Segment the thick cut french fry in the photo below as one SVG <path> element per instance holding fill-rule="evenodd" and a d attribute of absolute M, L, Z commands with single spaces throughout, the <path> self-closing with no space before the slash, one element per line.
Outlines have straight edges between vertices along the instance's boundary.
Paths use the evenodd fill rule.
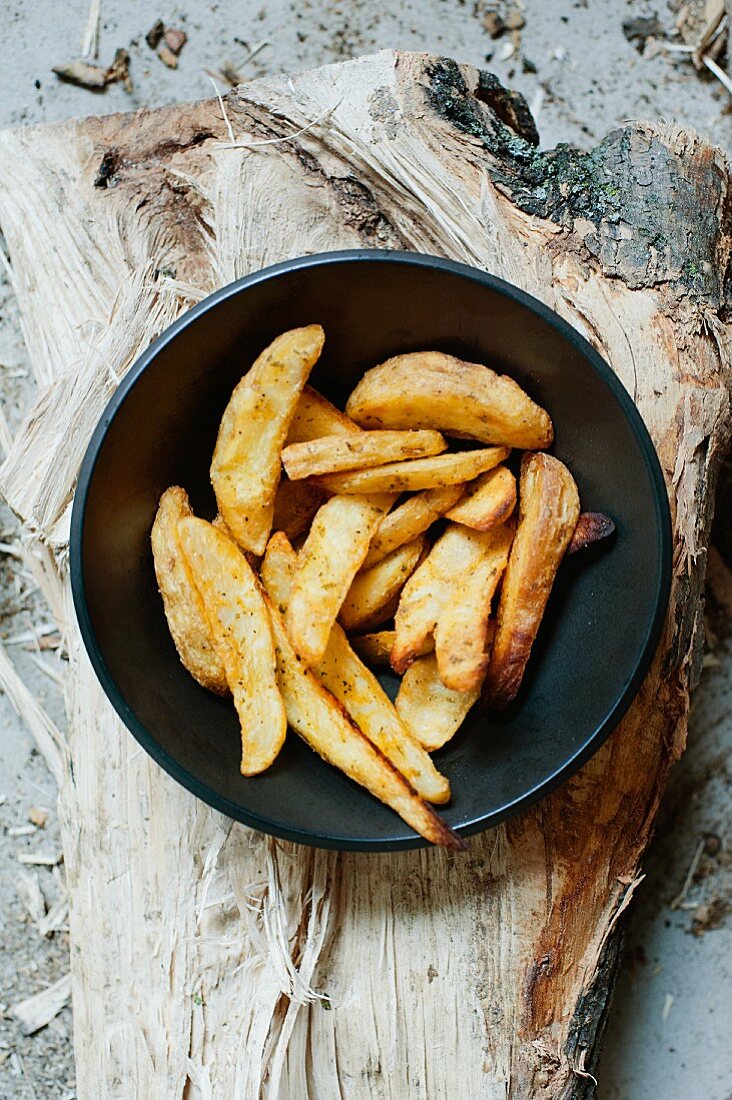
<path fill-rule="evenodd" d="M 311 671 L 303 667 L 291 643 L 279 611 L 269 597 L 265 597 L 269 602 L 277 658 L 278 680 L 290 725 L 313 750 L 398 813 L 403 820 L 428 841 L 455 850 L 464 850 L 465 844 L 412 788 L 407 781 L 362 732 L 347 714 L 344 708 Z"/>
<path fill-rule="evenodd" d="M 324 685 L 339 701 L 362 732 L 376 745 L 422 797 L 433 803 L 444 803 L 450 799 L 449 781 L 438 772 L 431 760 L 406 727 L 375 677 L 354 652 L 342 628 L 336 622 L 332 628 L 324 658 L 312 669 Z M 286 612 L 298 558 L 286 537 L 279 531 L 270 538 L 262 565 L 261 580 L 282 614 Z"/>
<path fill-rule="evenodd" d="M 520 477 L 518 530 L 511 550 L 498 607 L 496 632 L 485 687 L 485 699 L 491 705 L 502 708 L 514 699 L 518 691 L 558 568 L 570 542 L 579 517 L 579 496 L 575 481 L 565 465 L 554 457 L 544 454 L 528 454 L 522 457 Z"/>
<path fill-rule="evenodd" d="M 297 403 L 287 436 L 287 445 L 313 440 L 325 436 L 359 435 L 362 429 L 312 387 L 306 384 Z"/>
<path fill-rule="evenodd" d="M 220 512 L 233 536 L 243 548 L 262 555 L 271 529 L 276 492 L 281 472 L 281 452 L 303 386 L 322 349 L 325 336 L 320 325 L 312 325 L 287 332 L 276 338 L 261 354 L 234 390 L 222 418 L 211 465 L 211 479 Z"/>
<path fill-rule="evenodd" d="M 513 526 L 510 522 L 485 533 L 451 523 L 404 587 L 395 618 L 396 639 L 392 654 L 392 666 L 401 674 L 412 664 L 429 634 L 434 631 L 436 659 L 441 679 L 445 686 L 459 692 L 470 691 L 480 687 L 488 664 L 487 641 L 491 600 L 506 565 L 513 535 Z"/>
<path fill-rule="evenodd" d="M 359 493 L 415 491 L 450 486 L 470 480 L 500 464 L 510 454 L 507 447 L 488 447 L 477 450 L 448 453 L 402 462 L 395 462 L 372 468 L 324 475 L 313 480 L 318 484 L 333 493 Z"/>
<path fill-rule="evenodd" d="M 286 477 L 282 477 L 277 489 L 272 526 L 273 531 L 282 530 L 291 540 L 306 532 L 318 510 L 327 498 L 324 491 L 309 483 L 291 481 Z"/>
<path fill-rule="evenodd" d="M 351 636 L 349 639 L 352 646 L 362 659 L 368 663 L 379 666 L 391 666 L 391 654 L 395 639 L 395 630 L 385 630 L 377 632 Z M 434 648 L 433 637 L 425 639 L 420 656 L 432 652 Z"/>
<path fill-rule="evenodd" d="M 505 522 L 512 513 L 516 503 L 516 478 L 506 466 L 499 466 L 479 477 L 467 487 L 464 497 L 446 513 L 446 518 L 479 531 L 486 531 Z"/>
<path fill-rule="evenodd" d="M 351 394 L 346 406 L 347 416 L 365 428 L 404 428 L 417 425 L 489 443 L 502 444 L 520 448 L 543 449 L 553 441 L 553 428 L 549 416 L 509 377 L 497 374 L 485 366 L 466 362 L 441 352 L 425 351 L 396 356 L 367 372 Z"/>
<path fill-rule="evenodd" d="M 424 538 L 420 537 L 398 548 L 377 564 L 361 573 L 355 578 L 341 607 L 339 618 L 342 625 L 347 631 L 372 629 L 393 616 L 402 588 L 418 564 L 424 549 Z"/>
<path fill-rule="evenodd" d="M 368 568 L 381 560 L 398 547 L 414 539 L 426 531 L 432 523 L 445 513 L 459 501 L 464 491 L 464 485 L 454 485 L 438 489 L 426 490 L 411 497 L 384 517 L 372 539 L 363 568 Z"/>
<path fill-rule="evenodd" d="M 610 517 L 602 513 L 592 512 L 582 512 L 579 518 L 566 552 L 569 555 L 585 549 L 599 541 L 608 537 L 615 531 L 615 523 Z"/>
<path fill-rule="evenodd" d="M 298 566 L 286 618 L 288 632 L 297 653 L 308 666 L 317 664 L 323 657 L 331 630 L 354 579 L 365 558 L 372 534 L 390 501 L 357 496 L 335 496 L 321 506 L 313 521 L 308 535 L 298 557 Z"/>
<path fill-rule="evenodd" d="M 367 468 L 383 465 L 388 462 L 406 460 L 440 454 L 447 449 L 447 443 L 439 432 L 428 430 L 410 430 L 406 431 L 361 431 L 358 435 L 326 436 L 314 440 L 295 443 L 287 446 L 282 453 L 282 459 L 285 470 L 291 480 L 301 480 L 308 477 L 347 470 Z"/>
<path fill-rule="evenodd" d="M 183 665 L 201 685 L 220 694 L 227 694 L 229 689 L 225 671 L 215 646 L 202 601 L 195 586 L 179 540 L 178 521 L 193 514 L 185 490 L 176 486 L 167 489 L 161 498 L 151 533 L 151 540 L 155 572 L 170 632 Z"/>
<path fill-rule="evenodd" d="M 225 534 L 204 520 L 189 517 L 179 520 L 178 529 L 182 548 L 203 604 L 211 633 L 224 668 L 240 721 L 242 746 L 241 773 L 254 776 L 269 767 L 279 752 L 285 739 L 287 724 L 284 705 L 277 685 L 275 652 L 269 613 L 260 585 L 240 548 Z"/>
<path fill-rule="evenodd" d="M 429 751 L 437 750 L 449 741 L 459 729 L 468 713 L 480 695 L 480 687 L 466 691 L 456 691 L 445 687 L 440 678 L 436 658 L 432 653 L 418 659 L 408 668 L 402 679 L 396 701 L 396 708 L 416 739 Z"/>

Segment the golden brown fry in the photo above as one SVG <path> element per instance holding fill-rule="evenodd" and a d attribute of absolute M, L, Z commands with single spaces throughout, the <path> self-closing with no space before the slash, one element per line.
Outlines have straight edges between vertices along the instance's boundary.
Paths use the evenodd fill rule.
<path fill-rule="evenodd" d="M 286 618 L 288 632 L 296 651 L 308 666 L 318 664 L 324 655 L 331 629 L 367 552 L 371 536 L 389 503 L 362 496 L 335 496 L 322 505 L 315 517 L 306 540 L 298 557 L 298 566 Z"/>
<path fill-rule="evenodd" d="M 398 547 L 414 539 L 427 530 L 431 524 L 458 502 L 464 491 L 464 485 L 454 485 L 438 489 L 426 490 L 411 497 L 384 517 L 372 539 L 363 568 L 368 568 L 381 560 Z"/>
<path fill-rule="evenodd" d="M 558 459 L 545 454 L 526 454 L 522 459 L 520 476 L 518 528 L 505 574 L 497 615 L 497 625 L 485 687 L 485 700 L 495 707 L 505 707 L 517 694 L 558 568 L 570 542 L 579 517 L 579 494 L 572 475 Z"/>
<path fill-rule="evenodd" d="M 339 620 L 346 631 L 367 630 L 379 625 L 393 615 L 402 588 L 418 564 L 425 545 L 423 536 L 400 547 L 374 566 L 360 573 L 353 582 L 340 610 Z"/>
<path fill-rule="evenodd" d="M 362 429 L 312 387 L 306 384 L 298 401 L 287 435 L 287 445 L 316 439 L 325 436 L 359 435 Z"/>
<path fill-rule="evenodd" d="M 396 639 L 392 654 L 392 666 L 401 674 L 412 664 L 429 634 L 434 631 L 436 657 L 441 679 L 447 688 L 462 692 L 480 688 L 488 662 L 487 641 L 491 600 L 505 568 L 513 535 L 513 525 L 509 523 L 487 532 L 479 532 L 451 523 L 404 587 L 395 618 Z"/>
<path fill-rule="evenodd" d="M 479 477 L 466 488 L 465 496 L 445 514 L 448 519 L 480 531 L 486 531 L 505 522 L 513 512 L 516 502 L 516 482 L 514 476 L 506 466 L 499 466 Z"/>
<path fill-rule="evenodd" d="M 326 499 L 326 492 L 309 483 L 292 482 L 286 477 L 282 477 L 277 489 L 272 526 L 273 531 L 281 530 L 291 539 L 295 539 L 307 530 L 315 515 Z"/>
<path fill-rule="evenodd" d="M 428 430 L 410 430 L 406 431 L 361 431 L 358 435 L 338 436 L 328 436 L 287 446 L 282 453 L 283 465 L 289 477 L 293 480 L 340 471 L 374 467 L 393 461 L 400 461 L 435 455 L 447 450 L 447 443 L 439 432 Z"/>
<path fill-rule="evenodd" d="M 374 676 L 356 655 L 341 627 L 336 622 L 332 628 L 323 660 L 313 670 L 324 685 L 340 702 L 361 731 L 377 746 L 419 794 L 430 802 L 443 803 L 450 799 L 449 781 L 438 772 L 431 760 L 399 718 L 393 705 Z M 286 610 L 297 565 L 297 555 L 284 535 L 279 532 L 271 536 L 262 565 L 262 581 L 282 614 Z"/>
<path fill-rule="evenodd" d="M 553 441 L 553 428 L 549 416 L 508 376 L 497 374 L 485 366 L 465 362 L 440 352 L 426 351 L 396 356 L 367 372 L 351 394 L 346 406 L 347 416 L 365 428 L 404 428 L 417 425 L 489 443 L 503 444 L 519 448 L 544 449 Z"/>
<path fill-rule="evenodd" d="M 610 517 L 602 513 L 592 512 L 582 512 L 579 518 L 566 552 L 569 555 L 585 549 L 597 542 L 610 536 L 615 530 L 615 523 Z"/>
<path fill-rule="evenodd" d="M 449 486 L 470 480 L 503 462 L 510 452 L 507 447 L 489 447 L 477 450 L 449 453 L 401 462 L 395 462 L 372 468 L 325 475 L 314 479 L 317 484 L 334 493 L 358 493 L 414 491 Z"/>
<path fill-rule="evenodd" d="M 220 694 L 226 694 L 229 690 L 225 672 L 212 638 L 202 601 L 193 582 L 188 564 L 181 548 L 177 526 L 180 519 L 193 514 L 185 490 L 176 486 L 170 488 L 162 495 L 151 533 L 151 539 L 155 571 L 171 635 L 183 665 L 201 685 Z"/>
<path fill-rule="evenodd" d="M 234 390 L 222 418 L 211 466 L 211 479 L 220 513 L 237 542 L 245 549 L 262 555 L 271 529 L 277 487 L 281 470 L 280 454 L 303 386 L 322 349 L 325 336 L 320 325 L 312 325 L 287 332 L 276 338 L 261 354 Z"/>
<path fill-rule="evenodd" d="M 391 666 L 391 654 L 395 639 L 395 630 L 384 630 L 374 633 L 351 636 L 349 640 L 354 649 L 364 661 L 372 665 Z M 433 638 L 426 639 L 420 655 L 432 652 L 434 647 Z"/>
<path fill-rule="evenodd" d="M 241 773 L 254 776 L 269 767 L 279 752 L 285 739 L 287 724 L 284 705 L 277 685 L 275 654 L 269 613 L 259 584 L 243 553 L 229 537 L 204 520 L 189 517 L 179 520 L 178 529 L 182 548 L 204 606 L 209 626 L 226 673 L 240 721 L 242 745 Z"/>
<path fill-rule="evenodd" d="M 413 829 L 430 842 L 456 850 L 464 850 L 465 844 L 411 787 L 407 781 L 351 720 L 343 707 L 310 670 L 304 668 L 293 648 L 278 610 L 268 596 L 277 657 L 278 679 L 290 725 L 312 749 L 397 812 Z"/>
<path fill-rule="evenodd" d="M 402 679 L 396 701 L 396 709 L 419 742 L 429 751 L 437 750 L 449 741 L 459 729 L 468 713 L 480 695 L 480 687 L 463 692 L 455 691 L 444 686 L 439 674 L 436 657 L 432 654 L 418 658 L 408 669 Z"/>

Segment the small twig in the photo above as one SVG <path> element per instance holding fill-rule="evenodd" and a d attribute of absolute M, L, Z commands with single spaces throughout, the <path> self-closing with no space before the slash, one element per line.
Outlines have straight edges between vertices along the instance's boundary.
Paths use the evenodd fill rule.
<path fill-rule="evenodd" d="M 680 892 L 670 903 L 669 907 L 673 910 L 679 909 L 684 901 L 688 893 L 699 865 L 700 860 L 704 850 L 705 840 L 702 838 L 699 842 L 686 875 Z"/>
<path fill-rule="evenodd" d="M 725 71 L 711 58 L 705 55 L 701 58 L 703 63 L 722 84 L 732 96 L 732 81 Z"/>
<path fill-rule="evenodd" d="M 241 67 L 247 64 L 260 52 L 271 43 L 267 40 L 263 40 L 256 44 L 240 63 Z"/>
<path fill-rule="evenodd" d="M 98 55 L 100 11 L 101 0 L 91 0 L 87 21 L 81 45 L 81 56 L 86 59 L 96 59 Z"/>

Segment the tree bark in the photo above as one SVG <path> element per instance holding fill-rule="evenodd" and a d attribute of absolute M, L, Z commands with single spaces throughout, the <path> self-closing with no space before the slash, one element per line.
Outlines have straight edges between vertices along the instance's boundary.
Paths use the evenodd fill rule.
<path fill-rule="evenodd" d="M 359 60 L 241 86 L 226 97 L 226 124 L 217 101 L 0 134 L 0 217 L 40 395 L 0 473 L 0 484 L 35 547 L 51 548 L 43 581 L 69 637 L 68 758 L 60 793 L 70 897 L 78 1097 L 236 1097 L 293 1100 L 589 1096 L 618 961 L 623 922 L 670 767 L 684 749 L 689 697 L 700 667 L 701 596 L 715 480 L 729 437 L 730 176 L 721 152 L 694 135 L 665 125 L 627 124 L 587 153 L 565 146 L 542 153 L 527 105 L 492 76 L 444 58 L 385 51 Z M 368 856 L 313 851 L 269 839 L 222 818 L 174 784 L 136 745 L 106 701 L 85 657 L 73 616 L 64 561 L 69 509 L 80 458 L 104 403 L 137 354 L 173 318 L 199 296 L 247 272 L 297 254 L 352 246 L 409 248 L 444 255 L 496 273 L 540 298 L 571 322 L 604 355 L 634 398 L 652 435 L 665 473 L 674 521 L 674 584 L 668 620 L 654 664 L 627 718 L 580 773 L 530 812 L 474 839 L 464 857 L 431 850 Z"/>

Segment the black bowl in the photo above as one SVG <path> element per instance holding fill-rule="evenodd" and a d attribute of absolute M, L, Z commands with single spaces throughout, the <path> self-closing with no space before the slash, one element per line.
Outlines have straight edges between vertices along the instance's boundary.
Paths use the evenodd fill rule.
<path fill-rule="evenodd" d="M 457 737 L 435 757 L 451 781 L 453 797 L 443 816 L 463 834 L 473 833 L 519 812 L 570 776 L 595 752 L 629 707 L 654 654 L 668 601 L 671 566 L 670 519 L 665 486 L 654 448 L 636 408 L 611 370 L 583 338 L 548 308 L 505 282 L 468 267 L 430 256 L 363 250 L 299 258 L 253 274 L 211 295 L 170 327 L 136 362 L 110 401 L 93 436 L 81 469 L 71 526 L 71 578 L 81 633 L 102 686 L 125 724 L 156 761 L 190 791 L 224 813 L 268 833 L 317 846 L 359 850 L 404 849 L 424 844 L 394 813 L 320 759 L 292 734 L 275 765 L 261 777 L 245 778 L 238 773 L 240 744 L 234 706 L 199 687 L 181 666 L 169 634 L 154 576 L 149 534 L 160 495 L 172 483 L 186 487 L 196 512 L 210 519 L 216 508 L 207 473 L 219 420 L 234 385 L 263 347 L 285 329 L 319 321 L 326 331 L 325 351 L 310 380 L 340 406 L 366 369 L 396 353 L 428 348 L 443 350 L 510 374 L 551 414 L 556 428 L 555 453 L 572 468 L 585 509 L 607 512 L 617 523 L 616 537 L 599 551 L 570 559 L 561 568 L 518 701 L 501 717 L 473 711 Z M 381 680 L 393 695 L 397 679 L 386 673 Z"/>

